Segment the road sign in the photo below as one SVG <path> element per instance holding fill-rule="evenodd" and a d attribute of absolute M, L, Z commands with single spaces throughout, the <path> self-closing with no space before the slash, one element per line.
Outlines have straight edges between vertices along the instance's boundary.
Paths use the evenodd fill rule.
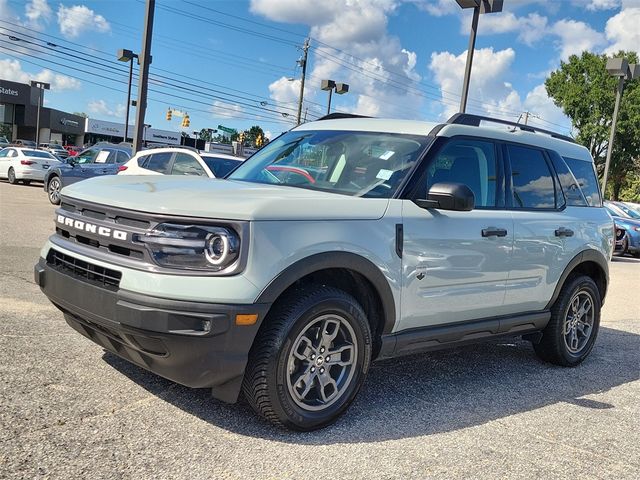
<path fill-rule="evenodd" d="M 222 125 L 218 125 L 218 130 L 220 130 L 226 133 L 231 134 L 237 133 L 237 131 L 238 130 L 226 127 L 225 127 Z"/>

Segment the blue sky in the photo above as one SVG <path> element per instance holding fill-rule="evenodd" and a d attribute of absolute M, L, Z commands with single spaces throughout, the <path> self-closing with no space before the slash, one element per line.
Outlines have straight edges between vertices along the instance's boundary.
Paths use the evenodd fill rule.
<path fill-rule="evenodd" d="M 311 35 L 305 109 L 309 120 L 325 113 L 327 96 L 318 88 L 323 77 L 350 84 L 350 92 L 342 96 L 334 95 L 332 105 L 336 110 L 371 115 L 433 120 L 443 119 L 457 110 L 471 18 L 452 0 L 260 0 L 242 1 L 156 0 L 151 91 L 146 122 L 157 128 L 180 130 L 179 120 L 165 121 L 168 106 L 189 112 L 192 130 L 224 124 L 241 130 L 257 123 L 274 136 L 290 127 L 295 118 L 300 71 L 296 66 L 305 37 Z M 640 0 L 504 0 L 504 12 L 481 16 L 468 110 L 515 120 L 524 110 L 531 112 L 531 122 L 567 133 L 571 124 L 546 96 L 543 85 L 546 75 L 571 54 L 587 50 L 603 53 L 626 49 L 640 50 Z M 102 120 L 123 121 L 126 95 L 125 65 L 114 60 L 119 47 L 140 52 L 145 2 L 137 0 L 86 1 L 0 0 L 0 78 L 24 82 L 32 78 L 52 81 L 53 89 L 47 93 L 47 105 L 69 111 L 81 111 Z M 44 46 L 48 40 L 58 46 Z M 7 34 L 21 39 L 11 41 Z"/>

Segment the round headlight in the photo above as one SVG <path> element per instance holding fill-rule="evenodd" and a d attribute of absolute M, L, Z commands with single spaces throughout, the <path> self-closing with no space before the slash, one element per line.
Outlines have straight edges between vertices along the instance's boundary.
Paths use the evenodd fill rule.
<path fill-rule="evenodd" d="M 225 262 L 230 251 L 229 244 L 229 239 L 226 234 L 216 233 L 209 233 L 205 240 L 205 246 L 204 251 L 207 261 L 213 265 L 219 265 Z"/>

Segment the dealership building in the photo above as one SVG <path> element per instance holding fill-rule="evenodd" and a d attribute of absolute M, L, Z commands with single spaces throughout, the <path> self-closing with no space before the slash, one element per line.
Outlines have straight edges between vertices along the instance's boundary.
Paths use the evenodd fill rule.
<path fill-rule="evenodd" d="M 0 136 L 5 136 L 11 141 L 18 139 L 35 140 L 38 110 L 38 96 L 43 91 L 27 84 L 18 83 L 0 79 Z M 55 142 L 62 144 L 80 144 L 84 143 L 85 123 L 85 118 L 77 115 L 46 107 L 40 107 L 40 117 L 39 121 L 40 133 L 40 143 Z"/>
<path fill-rule="evenodd" d="M 83 117 L 51 108 L 40 106 L 39 132 L 39 143 L 58 143 L 64 145 L 76 145 L 80 146 L 105 141 L 117 143 L 123 141 L 125 132 L 124 123 L 113 122 Z M 38 88 L 25 84 L 8 81 L 0 78 L 0 137 L 5 135 L 10 142 L 19 139 L 35 141 L 38 109 L 38 95 L 43 92 Z M 144 130 L 144 139 L 146 144 L 179 145 L 181 140 L 181 133 L 177 132 L 157 129 L 146 126 Z M 133 126 L 129 126 L 127 140 L 131 141 L 135 131 Z"/>

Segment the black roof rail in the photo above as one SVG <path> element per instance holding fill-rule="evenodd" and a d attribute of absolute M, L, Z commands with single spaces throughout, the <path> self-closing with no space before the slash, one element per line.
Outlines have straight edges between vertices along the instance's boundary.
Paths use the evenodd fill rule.
<path fill-rule="evenodd" d="M 446 123 L 450 124 L 454 124 L 474 126 L 479 126 L 482 121 L 512 126 L 528 132 L 536 133 L 537 132 L 546 134 L 552 137 L 573 143 L 577 143 L 576 140 L 571 137 L 548 130 L 511 121 L 484 116 L 464 113 L 456 113 L 448 119 Z"/>
<path fill-rule="evenodd" d="M 315 121 L 326 120 L 340 119 L 353 118 L 372 118 L 372 117 L 361 115 L 346 113 L 334 112 L 336 113 L 331 113 L 322 117 L 319 118 Z"/>

